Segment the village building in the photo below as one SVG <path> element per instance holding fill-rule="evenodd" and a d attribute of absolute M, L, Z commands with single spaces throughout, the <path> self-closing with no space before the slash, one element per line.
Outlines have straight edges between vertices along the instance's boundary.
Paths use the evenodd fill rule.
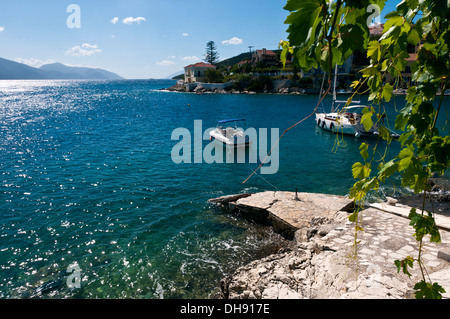
<path fill-rule="evenodd" d="M 383 32 L 384 26 L 384 24 L 380 23 L 375 23 L 369 26 L 369 31 L 371 36 L 381 36 Z"/>
<path fill-rule="evenodd" d="M 200 62 L 198 63 L 189 65 L 184 68 L 185 70 L 185 83 L 189 83 L 206 82 L 207 80 L 206 75 L 206 71 L 211 68 L 217 69 L 214 65 L 208 63 Z"/>
<path fill-rule="evenodd" d="M 254 65 L 258 63 L 264 63 L 268 66 L 275 66 L 277 65 L 279 61 L 277 55 L 272 50 L 268 50 L 264 48 L 261 50 L 256 50 L 252 55 L 252 62 Z"/>

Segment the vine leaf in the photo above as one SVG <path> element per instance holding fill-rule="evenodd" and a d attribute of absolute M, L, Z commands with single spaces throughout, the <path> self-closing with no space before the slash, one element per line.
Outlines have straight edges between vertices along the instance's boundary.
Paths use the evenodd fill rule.
<path fill-rule="evenodd" d="M 415 230 L 414 236 L 417 241 L 421 241 L 425 235 L 430 235 L 430 242 L 439 243 L 441 242 L 441 237 L 434 218 L 430 212 L 426 215 L 422 215 L 417 213 L 415 208 L 412 208 L 409 215 L 409 219 L 411 220 L 410 224 Z"/>
<path fill-rule="evenodd" d="M 391 99 L 393 91 L 393 86 L 388 83 L 383 87 L 382 96 L 386 102 L 389 102 Z"/>
<path fill-rule="evenodd" d="M 438 284 L 436 283 L 431 284 L 431 283 L 424 282 L 423 280 L 415 284 L 414 288 L 416 291 L 415 293 L 416 299 L 442 299 L 442 295 L 441 294 L 446 292 L 444 288 Z"/>
<path fill-rule="evenodd" d="M 354 164 L 353 163 L 352 170 L 353 176 L 355 179 L 359 179 L 361 180 L 369 176 L 371 171 L 370 167 L 359 162 L 358 162 Z"/>
<path fill-rule="evenodd" d="M 410 277 L 412 276 L 410 272 L 408 271 L 408 267 L 411 268 L 413 268 L 413 258 L 410 256 L 409 256 L 402 260 L 395 260 L 395 262 L 394 262 L 397 267 L 397 271 L 399 272 L 402 271 L 402 272 Z"/>
<path fill-rule="evenodd" d="M 369 155 L 368 150 L 368 144 L 363 142 L 362 144 L 361 142 L 360 148 L 359 146 L 361 156 L 365 159 L 363 160 L 367 160 L 367 159 Z"/>
<path fill-rule="evenodd" d="M 363 124 L 365 130 L 368 131 L 373 127 L 373 122 L 372 117 L 373 113 L 367 108 L 364 108 L 362 112 L 363 114 L 361 118 L 361 124 Z"/>
<path fill-rule="evenodd" d="M 383 182 L 384 182 L 386 177 L 388 177 L 392 175 L 398 171 L 398 163 L 395 162 L 395 160 L 392 160 L 384 164 L 380 164 L 378 175 L 379 179 Z"/>
<path fill-rule="evenodd" d="M 288 29 L 290 44 L 294 46 L 297 45 L 301 46 L 309 41 L 309 39 L 314 38 L 315 30 L 319 23 L 320 22 L 319 15 L 322 9 L 321 3 L 317 1 L 295 1 L 291 0 L 284 8 L 290 11 L 297 10 L 291 13 L 286 19 L 285 23 L 290 25 Z"/>

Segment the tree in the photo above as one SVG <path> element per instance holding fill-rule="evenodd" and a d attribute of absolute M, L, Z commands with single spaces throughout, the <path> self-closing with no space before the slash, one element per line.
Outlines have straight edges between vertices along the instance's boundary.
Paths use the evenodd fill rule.
<path fill-rule="evenodd" d="M 206 46 L 206 54 L 203 56 L 205 57 L 204 61 L 209 63 L 213 65 L 218 62 L 219 58 L 219 53 L 217 52 L 217 48 L 214 41 L 209 41 Z"/>
<path fill-rule="evenodd" d="M 223 75 L 221 71 L 213 68 L 208 68 L 205 73 L 205 75 L 208 81 L 208 83 L 221 83 L 223 80 Z"/>
<path fill-rule="evenodd" d="M 281 57 L 285 65 L 287 53 L 293 54 L 295 63 L 305 70 L 320 67 L 330 74 L 335 64 L 342 64 L 354 51 L 364 48 L 371 63 L 362 72 L 363 80 L 353 82 L 352 87 L 358 88 L 364 85 L 369 89 L 372 106 L 365 109 L 362 122 L 367 131 L 374 124 L 371 115 L 375 115 L 379 121 L 384 117 L 383 102 L 390 102 L 394 89 L 403 86 L 408 86 L 404 107 L 396 118 L 395 129 L 403 132 L 399 139 L 401 150 L 388 161 L 381 159 L 377 168 L 373 165 L 379 146 L 378 142 L 371 150 L 366 142 L 361 143 L 360 150 L 363 161 L 355 163 L 352 168 L 353 178 L 357 180 L 348 193 L 360 207 L 369 193 L 378 189 L 380 184 L 393 175 L 401 175 L 401 185 L 423 195 L 423 205 L 420 211 L 412 209 L 409 216 L 419 247 L 418 258 L 407 256 L 403 259 L 394 261 L 398 271 L 410 276 L 409 269 L 417 262 L 423 278 L 415 285 L 416 298 L 442 298 L 443 288 L 436 283 L 428 283 L 422 255 L 422 244 L 425 237 L 439 244 L 441 237 L 432 212 L 425 212 L 426 193 L 429 189 L 429 178 L 434 174 L 443 175 L 450 164 L 450 139 L 448 135 L 448 125 L 440 131 L 437 125 L 438 117 L 443 115 L 442 108 L 445 90 L 449 88 L 450 75 L 450 2 L 446 0 L 403 0 L 397 6 L 395 11 L 387 14 L 382 36 L 378 39 L 371 39 L 369 30 L 372 8 L 383 9 L 386 0 L 338 0 L 334 1 L 316 0 L 303 1 L 288 0 L 285 7 L 290 13 L 286 20 L 289 41 L 279 42 L 283 50 Z M 410 44 L 418 48 L 417 59 L 411 66 L 413 84 L 405 83 L 402 74 L 406 69 L 409 56 L 407 49 Z M 349 217 L 355 224 L 355 246 L 358 232 L 363 230 L 360 226 L 360 209 Z M 390 129 L 380 121 L 380 139 L 387 140 L 387 146 L 391 142 Z M 387 75 L 394 79 L 393 84 L 383 81 Z"/>

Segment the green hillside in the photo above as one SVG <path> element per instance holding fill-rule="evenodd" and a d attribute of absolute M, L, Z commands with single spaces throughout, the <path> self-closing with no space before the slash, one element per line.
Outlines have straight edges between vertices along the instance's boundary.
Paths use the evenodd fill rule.
<path fill-rule="evenodd" d="M 244 60 L 249 60 L 251 59 L 251 55 L 250 52 L 245 52 L 247 53 L 242 53 L 236 56 L 222 61 L 216 64 L 217 67 L 225 67 L 232 66 Z"/>
<path fill-rule="evenodd" d="M 245 52 L 247 53 L 242 53 L 238 55 L 228 59 L 222 61 L 216 64 L 217 67 L 227 67 L 232 66 L 244 60 L 251 60 L 252 56 L 253 55 L 249 52 Z M 275 53 L 277 53 L 281 52 L 281 50 L 271 50 Z"/>

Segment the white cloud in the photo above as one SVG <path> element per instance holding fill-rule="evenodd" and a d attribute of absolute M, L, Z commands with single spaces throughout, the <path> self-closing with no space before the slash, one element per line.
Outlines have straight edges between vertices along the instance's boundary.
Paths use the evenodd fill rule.
<path fill-rule="evenodd" d="M 168 56 L 167 59 L 174 59 L 177 57 L 172 55 L 170 56 Z"/>
<path fill-rule="evenodd" d="M 235 37 L 232 38 L 228 40 L 222 41 L 222 44 L 225 45 L 239 45 L 243 43 L 243 40 L 239 38 Z"/>
<path fill-rule="evenodd" d="M 147 20 L 143 17 L 138 17 L 134 18 L 132 17 L 129 17 L 125 18 L 122 22 L 125 24 L 130 25 L 134 23 L 141 24 L 139 23 L 144 22 Z"/>
<path fill-rule="evenodd" d="M 0 32 L 3 32 L 5 29 L 5 27 L 0 27 Z"/>
<path fill-rule="evenodd" d="M 119 18 L 118 17 L 114 17 L 111 21 L 111 23 L 116 24 L 119 20 Z"/>
<path fill-rule="evenodd" d="M 168 66 L 175 65 L 175 62 L 170 60 L 161 60 L 163 61 L 156 62 L 156 65 L 165 67 Z"/>
<path fill-rule="evenodd" d="M 181 59 L 184 61 L 196 61 L 201 59 L 196 56 L 186 56 Z"/>
<path fill-rule="evenodd" d="M 93 45 L 86 43 L 85 42 L 82 46 L 83 49 L 91 49 L 93 50 L 98 49 L 98 45 Z"/>
<path fill-rule="evenodd" d="M 18 63 L 20 63 L 25 64 L 29 66 L 38 68 L 43 65 L 46 64 L 54 63 L 56 62 L 52 60 L 48 60 L 44 61 L 34 58 L 27 59 L 21 58 L 16 58 L 14 61 Z"/>
<path fill-rule="evenodd" d="M 182 36 L 187 37 L 190 35 L 187 33 L 182 33 Z"/>
<path fill-rule="evenodd" d="M 66 55 L 77 56 L 77 57 L 86 56 L 90 56 L 94 54 L 102 52 L 102 50 L 98 49 L 98 45 L 92 45 L 87 43 L 83 43 L 81 47 L 79 46 L 75 46 L 66 51 Z"/>

